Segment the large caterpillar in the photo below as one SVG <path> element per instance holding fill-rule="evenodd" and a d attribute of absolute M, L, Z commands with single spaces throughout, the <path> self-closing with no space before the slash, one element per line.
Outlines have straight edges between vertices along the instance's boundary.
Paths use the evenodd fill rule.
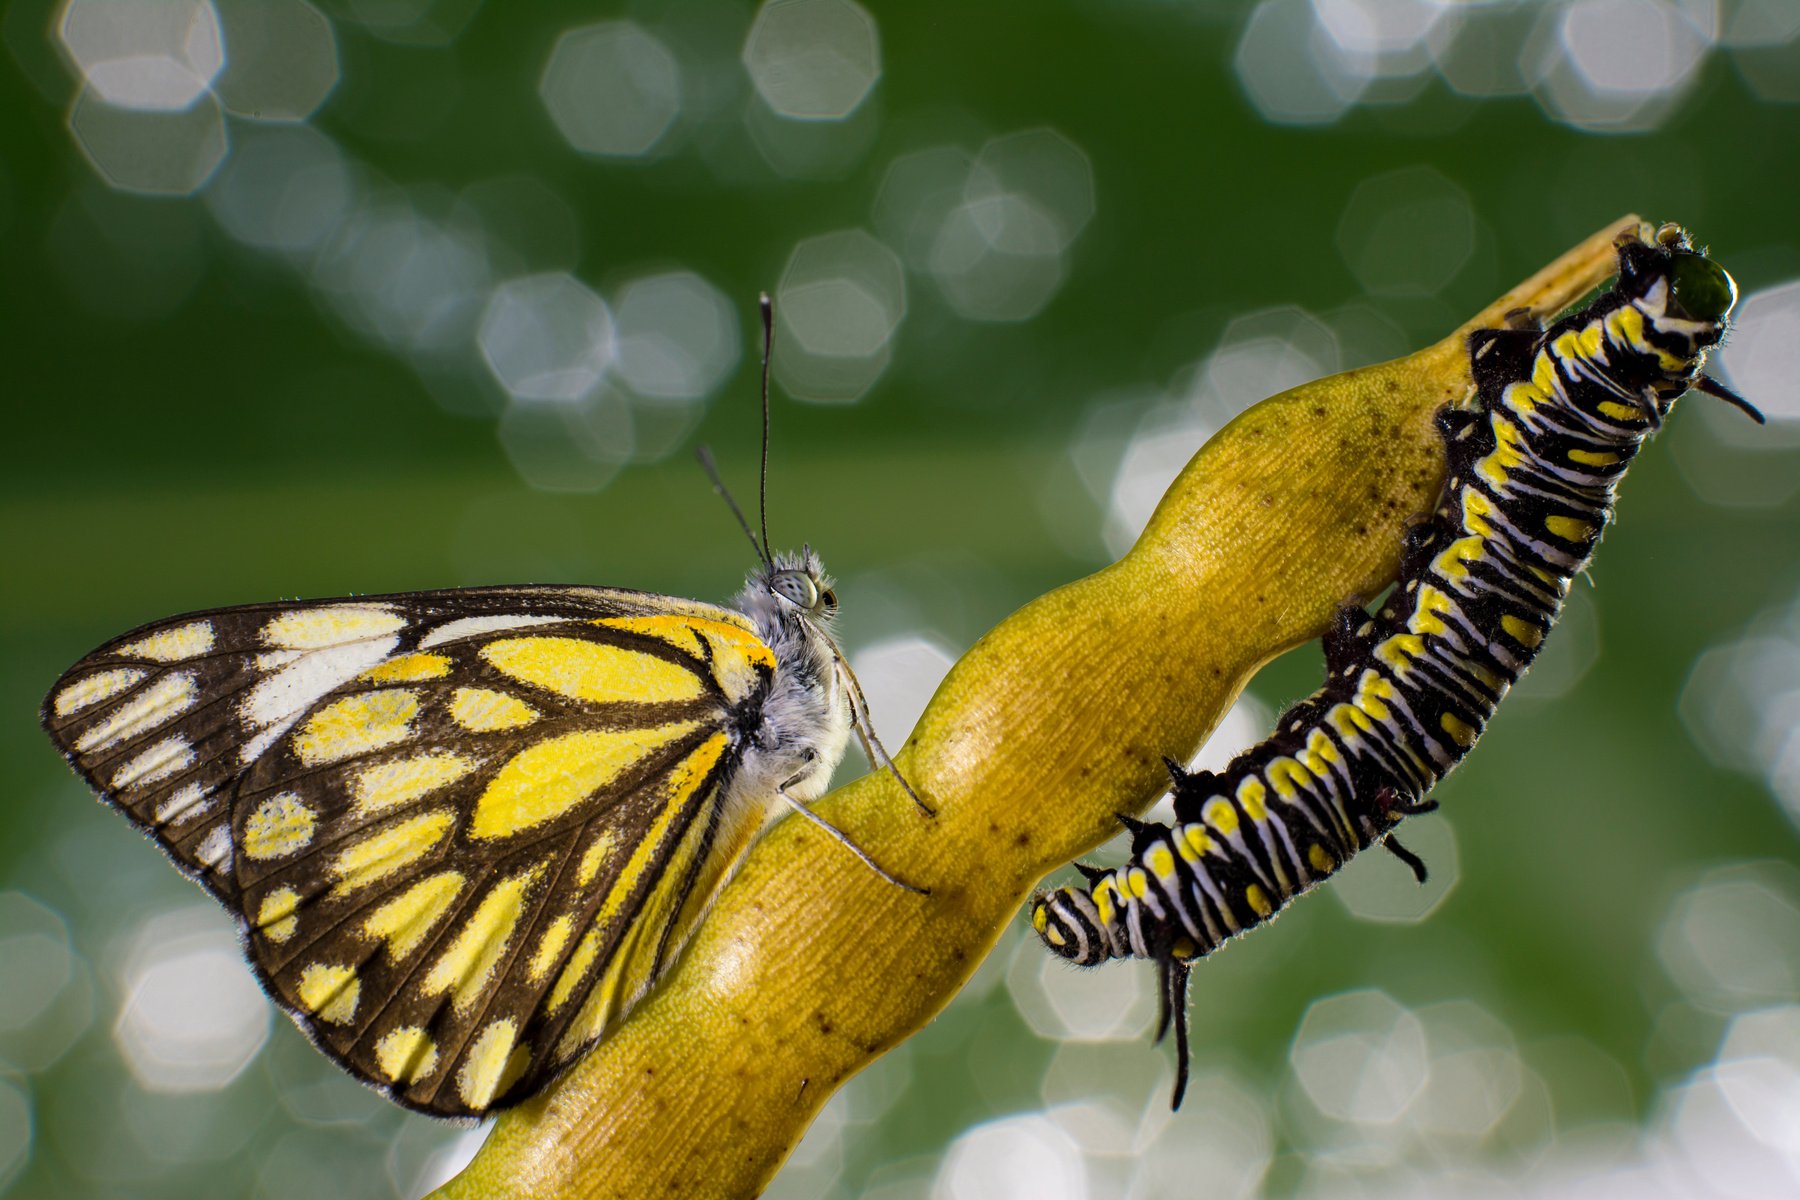
<path fill-rule="evenodd" d="M 1427 793 L 1471 748 L 1507 691 L 1535 657 L 1574 576 L 1585 568 L 1611 513 L 1614 488 L 1642 444 L 1690 387 L 1715 395 L 1762 419 L 1749 404 L 1701 372 L 1707 352 L 1724 335 L 1737 290 L 1729 274 L 1693 246 L 1683 228 L 1667 225 L 1620 235 L 1617 285 L 1588 306 L 1543 328 L 1523 317 L 1513 328 L 1478 331 L 1469 340 L 1477 403 L 1439 415 L 1450 461 L 1443 505 L 1407 534 L 1397 586 L 1377 616 L 1346 604 L 1323 641 L 1328 676 L 1320 690 L 1284 711 L 1269 739 L 1237 756 L 1222 773 L 1188 773 L 1172 761 L 1174 826 L 1122 818 L 1134 836 L 1131 859 L 1113 871 L 1082 867 L 1089 885 L 1040 893 L 1031 906 L 1034 927 L 1050 950 L 1082 966 L 1131 957 L 1153 959 L 1161 970 L 1159 1037 L 1175 1027 L 1179 1064 L 1173 1100 L 1178 1106 L 1187 1082 L 1186 988 L 1191 962 L 1266 920 L 1378 840 L 1424 878 L 1425 866 L 1390 837 L 1402 817 L 1435 808 Z"/>

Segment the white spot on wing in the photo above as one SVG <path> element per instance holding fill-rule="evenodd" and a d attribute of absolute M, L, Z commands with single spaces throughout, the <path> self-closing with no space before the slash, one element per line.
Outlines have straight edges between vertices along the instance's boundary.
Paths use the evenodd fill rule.
<path fill-rule="evenodd" d="M 125 763 L 113 776 L 111 786 L 116 789 L 138 786 L 169 777 L 191 765 L 195 757 L 193 749 L 186 739 L 178 735 L 163 739 Z"/>
<path fill-rule="evenodd" d="M 218 869 L 222 863 L 228 862 L 232 846 L 229 825 L 222 821 L 205 837 L 195 852 L 196 860 L 206 867 Z"/>
<path fill-rule="evenodd" d="M 93 673 L 71 683 L 56 696 L 53 706 L 56 716 L 68 716 L 95 703 L 108 699 L 126 690 L 144 677 L 145 671 L 135 668 L 117 668 Z"/>
<path fill-rule="evenodd" d="M 258 655 L 255 660 L 255 665 L 259 671 L 272 672 L 285 666 L 300 658 L 306 652 L 297 650 L 280 650 L 264 652 Z"/>
<path fill-rule="evenodd" d="M 136 736 L 164 723 L 193 706 L 197 697 L 197 686 L 193 674 L 180 672 L 158 679 L 137 696 L 123 704 L 102 722 L 84 733 L 74 744 L 75 751 L 88 753 Z"/>
<path fill-rule="evenodd" d="M 371 638 L 380 638 L 397 631 L 405 625 L 405 618 L 390 609 L 378 606 L 342 605 L 338 606 L 292 610 L 271 620 L 262 632 L 263 641 L 276 648 L 306 650 L 333 647 Z"/>
<path fill-rule="evenodd" d="M 203 814 L 213 806 L 207 802 L 213 791 L 212 787 L 194 782 L 182 788 L 165 799 L 155 810 L 154 820 L 159 826 L 182 822 Z"/>
<path fill-rule="evenodd" d="M 118 657 L 143 658 L 164 662 L 182 661 L 203 654 L 212 649 L 214 642 L 214 634 L 210 621 L 201 620 L 156 632 L 113 651 Z"/>
<path fill-rule="evenodd" d="M 453 641 L 488 633 L 539 625 L 565 622 L 571 618 L 558 616 L 523 614 L 497 614 L 488 616 L 470 617 L 453 620 L 433 630 L 420 640 L 419 649 L 428 649 Z"/>
<path fill-rule="evenodd" d="M 240 704 L 239 714 L 248 729 L 261 731 L 240 749 L 241 761 L 247 764 L 255 760 L 322 697 L 388 657 L 398 644 L 398 637 L 392 635 L 371 640 L 351 642 L 307 653 L 278 672 L 255 685 Z"/>

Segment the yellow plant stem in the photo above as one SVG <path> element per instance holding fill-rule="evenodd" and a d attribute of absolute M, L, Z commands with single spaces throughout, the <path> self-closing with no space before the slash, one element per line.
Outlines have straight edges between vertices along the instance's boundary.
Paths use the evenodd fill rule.
<path fill-rule="evenodd" d="M 1096 846 L 1165 789 L 1164 755 L 1183 760 L 1195 750 L 1256 669 L 1277 653 L 1318 636 L 1344 600 L 1371 600 L 1395 574 L 1405 525 L 1435 505 L 1446 464 L 1433 413 L 1472 392 L 1466 337 L 1522 308 L 1542 317 L 1565 308 L 1614 272 L 1613 236 L 1638 222 L 1627 217 L 1577 246 L 1440 343 L 1404 358 L 1310 383 L 1257 404 L 1206 444 L 1170 488 L 1137 544 L 1119 563 L 1031 602 L 983 637 L 950 672 L 897 759 L 938 816 L 922 817 L 888 774 L 874 773 L 824 798 L 817 808 L 898 876 L 931 890 L 924 899 L 883 882 L 804 821 L 784 820 L 752 850 L 676 967 L 636 1013 L 546 1093 L 503 1115 L 470 1167 L 435 1195 L 445 1200 L 508 1197 L 750 1197 L 764 1188 L 830 1095 L 852 1074 L 931 1020 L 969 978 L 1041 876 Z"/>

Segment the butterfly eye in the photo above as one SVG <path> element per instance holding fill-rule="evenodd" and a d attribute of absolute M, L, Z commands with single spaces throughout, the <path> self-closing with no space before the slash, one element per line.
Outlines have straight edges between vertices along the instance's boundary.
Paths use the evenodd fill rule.
<path fill-rule="evenodd" d="M 819 590 L 816 583 L 810 575 L 802 571 L 785 570 L 776 573 L 770 581 L 771 590 L 798 607 L 809 610 L 817 607 L 819 600 Z"/>

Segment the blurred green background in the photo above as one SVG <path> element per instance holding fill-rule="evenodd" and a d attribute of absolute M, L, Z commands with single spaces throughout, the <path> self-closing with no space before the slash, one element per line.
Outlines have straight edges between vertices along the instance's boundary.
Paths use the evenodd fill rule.
<path fill-rule="evenodd" d="M 1195 1083 L 1172 1119 L 1147 967 L 1075 973 L 1011 932 L 951 1010 L 836 1098 L 770 1195 L 913 1198 L 1457 1195 L 1793 1196 L 1800 1182 L 1800 330 L 1800 7 L 1791 0 L 1577 0 L 1572 4 L 1346 0 L 1059 0 L 993 7 L 921 0 L 880 13 L 847 0 L 502 5 L 470 0 L 13 0 L 0 18 L 0 234 L 4 241 L 4 581 L 0 595 L 0 1191 L 9 1196 L 412 1197 L 456 1168 L 481 1135 L 398 1111 L 335 1070 L 254 990 L 225 917 L 71 776 L 36 728 L 36 704 L 61 669 L 113 633 L 182 610 L 270 599 L 526 581 L 583 581 L 726 599 L 751 559 L 689 454 L 707 440 L 742 496 L 755 488 L 754 295 L 774 290 L 780 316 L 770 521 L 777 546 L 811 540 L 840 576 L 846 639 L 889 743 L 899 743 L 949 661 L 1009 610 L 1123 550 L 1176 470 L 1220 423 L 1266 393 L 1431 342 L 1574 241 L 1628 211 L 1685 222 L 1735 274 L 1746 296 L 1721 371 L 1773 418 L 1767 430 L 1691 399 L 1631 476 L 1618 522 L 1544 659 L 1408 839 L 1434 866 L 1428 890 L 1378 856 L 1194 974 Z M 1320 661 L 1307 647 L 1261 675 L 1206 752 L 1219 758 L 1264 736 L 1275 709 L 1314 687 Z"/>

